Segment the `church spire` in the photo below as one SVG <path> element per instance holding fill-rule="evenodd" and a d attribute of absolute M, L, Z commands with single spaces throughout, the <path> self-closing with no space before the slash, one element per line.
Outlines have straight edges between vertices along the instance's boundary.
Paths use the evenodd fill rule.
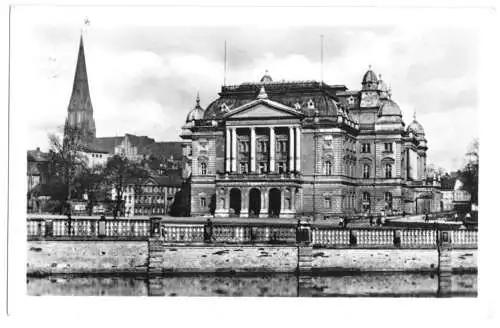
<path fill-rule="evenodd" d="M 80 42 L 77 61 L 72 92 L 68 109 L 70 111 L 80 111 L 82 110 L 92 112 L 93 110 L 91 101 L 90 96 L 89 88 L 86 65 L 84 49 L 83 38 L 80 34 Z"/>
<path fill-rule="evenodd" d="M 86 142 L 90 143 L 96 138 L 96 133 L 95 122 L 93 116 L 93 109 L 90 96 L 89 86 L 86 65 L 83 41 L 83 36 L 80 34 L 80 39 L 79 48 L 75 72 L 72 92 L 68 107 L 68 115 L 66 125 L 69 127 L 80 129 Z"/>

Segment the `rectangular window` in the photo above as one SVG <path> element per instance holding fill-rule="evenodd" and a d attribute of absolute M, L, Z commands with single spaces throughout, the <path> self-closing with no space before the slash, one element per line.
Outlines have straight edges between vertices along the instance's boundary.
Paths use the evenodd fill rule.
<path fill-rule="evenodd" d="M 206 199 L 205 197 L 201 197 L 200 200 L 200 206 L 202 207 L 206 207 Z"/>
<path fill-rule="evenodd" d="M 287 141 L 278 141 L 277 145 L 277 149 L 276 151 L 280 153 L 284 153 L 287 152 Z"/>
<path fill-rule="evenodd" d="M 363 178 L 370 178 L 370 165 L 366 164 L 364 164 L 363 167 Z"/>
<path fill-rule="evenodd" d="M 364 153 L 369 153 L 371 152 L 371 148 L 369 143 L 362 143 L 361 147 L 362 145 L 361 152 Z"/>
<path fill-rule="evenodd" d="M 246 162 L 241 162 L 240 165 L 240 173 L 247 173 L 248 171 L 248 163 Z"/>
<path fill-rule="evenodd" d="M 278 167 L 278 173 L 285 173 L 286 171 L 286 162 L 279 162 L 277 163 Z"/>
<path fill-rule="evenodd" d="M 324 165 L 325 175 L 332 175 L 332 165 L 331 161 L 325 161 Z"/>
<path fill-rule="evenodd" d="M 384 151 L 390 153 L 392 153 L 393 152 L 392 147 L 392 143 L 384 143 Z"/>
<path fill-rule="evenodd" d="M 331 209 L 332 207 L 332 201 L 330 197 L 326 197 L 324 200 L 324 207 L 328 209 Z"/>

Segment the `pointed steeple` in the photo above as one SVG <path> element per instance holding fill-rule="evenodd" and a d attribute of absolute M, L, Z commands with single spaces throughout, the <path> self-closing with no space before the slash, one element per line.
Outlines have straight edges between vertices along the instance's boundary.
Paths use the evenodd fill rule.
<path fill-rule="evenodd" d="M 200 104 L 200 100 L 199 91 L 197 92 L 196 103 L 196 107 L 200 107 L 201 108 Z"/>
<path fill-rule="evenodd" d="M 82 133 L 83 141 L 88 144 L 92 143 L 96 136 L 96 132 L 95 123 L 93 115 L 93 109 L 91 101 L 87 73 L 82 35 L 80 35 L 80 41 L 78 55 L 75 72 L 72 92 L 68 107 L 68 114 L 66 122 L 67 127 L 79 129 Z"/>
<path fill-rule="evenodd" d="M 80 111 L 84 110 L 86 111 L 93 112 L 89 88 L 86 65 L 84 49 L 83 38 L 80 34 L 80 42 L 78 55 L 76 67 L 72 92 L 68 108 L 68 111 Z"/>

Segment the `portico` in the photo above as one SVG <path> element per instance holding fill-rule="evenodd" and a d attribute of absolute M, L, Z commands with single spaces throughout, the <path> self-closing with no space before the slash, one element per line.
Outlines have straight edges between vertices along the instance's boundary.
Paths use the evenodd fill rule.
<path fill-rule="evenodd" d="M 298 190 L 301 185 L 300 179 L 302 134 L 300 121 L 303 114 L 290 107 L 268 99 L 263 87 L 257 99 L 227 112 L 224 116 L 225 128 L 225 165 L 225 172 L 217 174 L 216 183 L 217 200 L 216 209 L 216 215 L 224 217 L 230 216 L 245 217 L 270 217 L 291 218 L 295 216 Z"/>
<path fill-rule="evenodd" d="M 301 128 L 297 125 L 275 125 L 271 126 L 227 126 L 225 135 L 226 141 L 225 164 L 226 172 L 231 173 L 269 173 L 299 172 L 301 159 L 300 147 L 301 143 Z M 281 132 L 276 139 L 276 132 L 278 129 Z M 262 166 L 257 165 L 263 162 L 268 165 Z M 276 165 L 278 160 L 280 165 Z M 249 163 L 246 161 L 249 157 Z M 248 141 L 245 139 L 249 136 Z"/>
<path fill-rule="evenodd" d="M 261 185 L 248 184 L 236 186 L 223 186 L 222 183 L 217 190 L 217 200 L 216 215 L 220 217 L 264 218 L 293 218 L 297 211 L 296 204 L 298 204 L 298 186 L 288 185 L 284 186 L 274 185 Z"/>

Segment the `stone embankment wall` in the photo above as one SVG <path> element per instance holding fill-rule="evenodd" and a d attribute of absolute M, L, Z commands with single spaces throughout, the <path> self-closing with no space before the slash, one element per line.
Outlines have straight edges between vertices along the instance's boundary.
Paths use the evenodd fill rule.
<path fill-rule="evenodd" d="M 142 241 L 28 241 L 27 274 L 78 273 L 133 273 L 142 272 L 146 273 L 185 272 L 294 272 L 298 269 L 305 272 L 313 271 L 400 271 L 417 272 L 436 271 L 440 268 L 440 254 L 437 249 L 416 249 L 380 248 L 374 249 L 352 248 L 313 248 L 306 246 L 286 245 L 187 245 L 161 243 L 157 240 Z M 477 249 L 451 249 L 445 258 L 450 262 L 442 266 L 454 271 L 477 271 Z"/>
<path fill-rule="evenodd" d="M 148 268 L 148 261 L 149 253 L 147 241 L 28 241 L 28 247 L 27 270 L 28 274 L 77 273 L 126 273 L 147 272 Z"/>
<path fill-rule="evenodd" d="M 162 258 L 162 271 L 173 272 L 230 272 L 234 271 L 239 272 L 294 272 L 297 268 L 298 258 L 297 251 L 297 247 L 291 246 L 249 245 L 235 246 L 222 245 L 220 246 L 177 246 L 165 246 Z"/>

